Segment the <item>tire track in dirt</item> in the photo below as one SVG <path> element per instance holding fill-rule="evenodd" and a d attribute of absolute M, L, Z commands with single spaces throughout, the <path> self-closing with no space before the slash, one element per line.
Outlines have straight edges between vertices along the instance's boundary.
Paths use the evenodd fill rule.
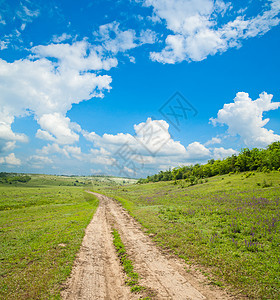
<path fill-rule="evenodd" d="M 229 299 L 235 299 L 217 287 L 209 285 L 204 277 L 197 272 L 186 273 L 186 264 L 179 259 L 163 254 L 151 239 L 143 233 L 140 226 L 116 200 L 97 193 L 90 192 L 99 198 L 99 206 L 91 222 L 87 228 L 81 249 L 65 289 L 62 293 L 62 299 L 139 299 L 140 295 L 131 294 L 129 287 L 125 286 L 124 279 L 124 275 L 114 248 L 112 241 L 112 226 L 118 230 L 125 245 L 129 257 L 133 260 L 134 268 L 140 277 L 139 284 L 148 288 L 154 295 L 153 299 L 195 300 L 214 299 L 226 300 Z"/>
<path fill-rule="evenodd" d="M 80 251 L 74 264 L 70 277 L 67 281 L 64 289 L 61 294 L 62 299 L 73 300 L 81 299 L 84 300 L 107 299 L 139 299 L 130 293 L 130 288 L 125 285 L 124 275 L 115 250 L 113 244 L 111 229 L 107 219 L 106 204 L 105 202 L 101 200 L 93 218 L 86 230 Z"/>

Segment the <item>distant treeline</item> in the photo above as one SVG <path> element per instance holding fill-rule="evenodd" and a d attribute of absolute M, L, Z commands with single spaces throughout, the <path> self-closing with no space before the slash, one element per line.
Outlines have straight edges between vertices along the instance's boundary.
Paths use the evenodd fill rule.
<path fill-rule="evenodd" d="M 251 151 L 247 148 L 242 149 L 239 155 L 233 155 L 222 160 L 215 160 L 213 159 L 209 160 L 207 164 L 202 165 L 198 164 L 187 166 L 179 167 L 165 171 L 161 171 L 157 174 L 149 176 L 145 179 L 139 179 L 138 183 L 143 183 L 163 181 L 167 181 L 185 179 L 191 182 L 195 180 L 214 176 L 238 172 L 253 171 L 257 171 L 268 172 L 274 170 L 280 170 L 280 142 L 274 142 L 264 149 L 253 148 Z"/>
<path fill-rule="evenodd" d="M 27 175 L 22 175 L 14 173 L 10 173 L 2 172 L 0 174 L 0 183 L 6 183 L 10 184 L 19 182 L 24 183 L 25 183 L 31 180 L 31 177 Z"/>

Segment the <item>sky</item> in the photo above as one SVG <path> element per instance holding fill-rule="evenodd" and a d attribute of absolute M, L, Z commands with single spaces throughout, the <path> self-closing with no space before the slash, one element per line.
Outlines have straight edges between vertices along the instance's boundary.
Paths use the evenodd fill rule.
<path fill-rule="evenodd" d="M 0 0 L 0 171 L 75 175 L 109 175 L 140 178 L 174 167 L 206 162 L 210 159 L 221 159 L 238 153 L 244 148 L 264 148 L 273 142 L 280 140 L 280 54 L 280 0 L 235 0 L 231 1 L 215 0 L 49 0 Z"/>

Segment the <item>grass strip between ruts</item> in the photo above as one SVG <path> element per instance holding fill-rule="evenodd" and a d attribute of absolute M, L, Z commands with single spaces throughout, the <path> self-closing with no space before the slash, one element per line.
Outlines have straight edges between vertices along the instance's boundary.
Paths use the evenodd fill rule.
<path fill-rule="evenodd" d="M 125 273 L 127 277 L 126 282 L 127 285 L 131 287 L 131 292 L 137 293 L 141 291 L 146 290 L 146 287 L 139 285 L 139 275 L 134 270 L 133 264 L 131 260 L 128 257 L 125 246 L 122 241 L 120 235 L 116 229 L 113 229 L 113 243 L 116 249 L 118 256 L 123 267 Z M 141 298 L 141 299 L 145 299 L 147 300 L 151 298 L 149 297 Z"/>

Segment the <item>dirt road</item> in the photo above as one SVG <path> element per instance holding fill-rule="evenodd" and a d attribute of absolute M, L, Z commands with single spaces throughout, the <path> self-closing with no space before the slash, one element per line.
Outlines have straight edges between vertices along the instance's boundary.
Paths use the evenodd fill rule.
<path fill-rule="evenodd" d="M 130 288 L 125 285 L 125 280 L 124 275 L 113 245 L 111 230 L 113 225 L 118 230 L 125 245 L 129 256 L 132 260 L 134 264 L 135 270 L 140 276 L 140 284 L 148 288 L 154 294 L 153 299 L 169 299 L 182 300 L 191 299 L 195 300 L 208 299 L 234 299 L 216 287 L 208 285 L 205 278 L 200 274 L 193 271 L 189 273 L 185 270 L 186 265 L 180 260 L 163 254 L 149 237 L 144 234 L 139 225 L 123 208 L 119 203 L 112 199 L 96 193 L 92 193 L 99 198 L 100 204 L 91 222 L 87 228 L 83 243 L 69 279 L 62 294 L 62 299 L 138 299 L 142 296 L 130 292 Z"/>

